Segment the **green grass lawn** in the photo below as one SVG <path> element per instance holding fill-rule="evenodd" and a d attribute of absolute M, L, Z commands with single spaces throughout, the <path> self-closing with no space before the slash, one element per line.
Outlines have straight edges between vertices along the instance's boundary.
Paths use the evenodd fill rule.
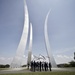
<path fill-rule="evenodd" d="M 1 75 L 75 75 L 75 72 L 31 72 L 29 73 L 20 73 L 8 74 L 0 74 Z"/>

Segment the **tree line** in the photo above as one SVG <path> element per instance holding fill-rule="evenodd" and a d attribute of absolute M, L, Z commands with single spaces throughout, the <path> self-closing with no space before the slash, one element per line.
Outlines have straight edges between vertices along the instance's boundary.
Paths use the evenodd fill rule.
<path fill-rule="evenodd" d="M 8 64 L 4 65 L 0 64 L 0 68 L 9 68 L 11 66 Z"/>

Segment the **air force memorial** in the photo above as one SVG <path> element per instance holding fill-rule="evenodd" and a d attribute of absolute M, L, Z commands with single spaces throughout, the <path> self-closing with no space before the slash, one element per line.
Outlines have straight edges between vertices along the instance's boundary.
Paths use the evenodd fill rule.
<path fill-rule="evenodd" d="M 17 49 L 15 57 L 14 57 L 12 62 L 11 63 L 10 68 L 20 68 L 22 63 L 22 60 L 26 47 L 28 37 L 29 37 L 29 46 L 28 53 L 27 64 L 29 64 L 30 66 L 31 62 L 32 60 L 33 62 L 32 57 L 32 44 L 33 36 L 33 32 L 32 23 L 29 24 L 29 17 L 28 10 L 26 2 L 26 0 L 24 0 L 24 9 L 25 13 L 24 18 L 24 25 L 22 35 Z M 45 46 L 48 58 L 49 63 L 51 63 L 51 66 L 54 68 L 58 67 L 57 66 L 51 51 L 49 40 L 48 35 L 47 29 L 47 25 L 48 17 L 50 13 L 50 10 L 47 15 L 45 20 L 44 31 L 44 35 L 45 41 L 44 39 L 45 43 Z M 30 28 L 30 36 L 28 36 L 29 31 Z M 39 57 L 33 56 L 35 57 L 41 59 Z M 45 57 L 41 55 L 44 59 Z"/>

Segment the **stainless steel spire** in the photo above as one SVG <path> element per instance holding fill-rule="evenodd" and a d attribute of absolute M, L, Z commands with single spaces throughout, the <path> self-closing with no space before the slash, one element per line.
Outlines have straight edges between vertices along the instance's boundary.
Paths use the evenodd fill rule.
<path fill-rule="evenodd" d="M 30 23 L 30 40 L 29 44 L 28 57 L 27 64 L 29 64 L 30 66 L 31 61 L 32 49 L 32 45 L 33 33 L 32 27 L 32 23 Z"/>
<path fill-rule="evenodd" d="M 21 61 L 24 54 L 27 42 L 28 35 L 29 27 L 29 20 L 28 9 L 26 3 L 26 1 L 24 0 L 24 2 L 25 8 L 24 6 L 25 10 L 24 8 L 25 12 L 25 17 L 24 26 L 21 38 L 20 42 L 17 49 L 16 56 L 14 57 L 12 62 L 10 66 L 12 68 L 16 68 L 21 66 L 21 62 L 23 61 Z"/>
<path fill-rule="evenodd" d="M 49 41 L 47 28 L 47 24 L 50 11 L 49 11 L 46 17 L 45 22 L 44 30 L 45 40 L 46 49 L 49 61 L 51 63 L 52 67 L 55 67 L 53 68 L 57 67 L 56 63 L 52 54 Z"/>

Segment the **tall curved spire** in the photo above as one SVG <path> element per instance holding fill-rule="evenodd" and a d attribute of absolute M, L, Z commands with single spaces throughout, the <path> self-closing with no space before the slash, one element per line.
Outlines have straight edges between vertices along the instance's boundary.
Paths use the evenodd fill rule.
<path fill-rule="evenodd" d="M 45 37 L 45 41 L 46 49 L 49 61 L 51 63 L 52 67 L 57 67 L 56 63 L 52 54 L 49 41 L 47 28 L 47 24 L 49 15 L 51 10 L 50 10 L 47 15 L 45 20 L 44 33 Z"/>
<path fill-rule="evenodd" d="M 24 0 L 24 4 L 25 16 L 24 14 L 25 18 L 24 25 L 22 34 L 20 42 L 17 49 L 16 55 L 13 59 L 12 63 L 11 63 L 10 67 L 14 68 L 19 67 L 21 66 L 21 62 L 23 61 L 21 61 L 24 54 L 27 42 L 28 35 L 29 27 L 29 18 L 27 5 L 25 0 Z"/>
<path fill-rule="evenodd" d="M 32 49 L 32 45 L 33 35 L 32 23 L 30 23 L 30 37 L 29 41 L 30 39 L 29 44 L 28 57 L 27 64 L 30 64 L 31 62 Z"/>

